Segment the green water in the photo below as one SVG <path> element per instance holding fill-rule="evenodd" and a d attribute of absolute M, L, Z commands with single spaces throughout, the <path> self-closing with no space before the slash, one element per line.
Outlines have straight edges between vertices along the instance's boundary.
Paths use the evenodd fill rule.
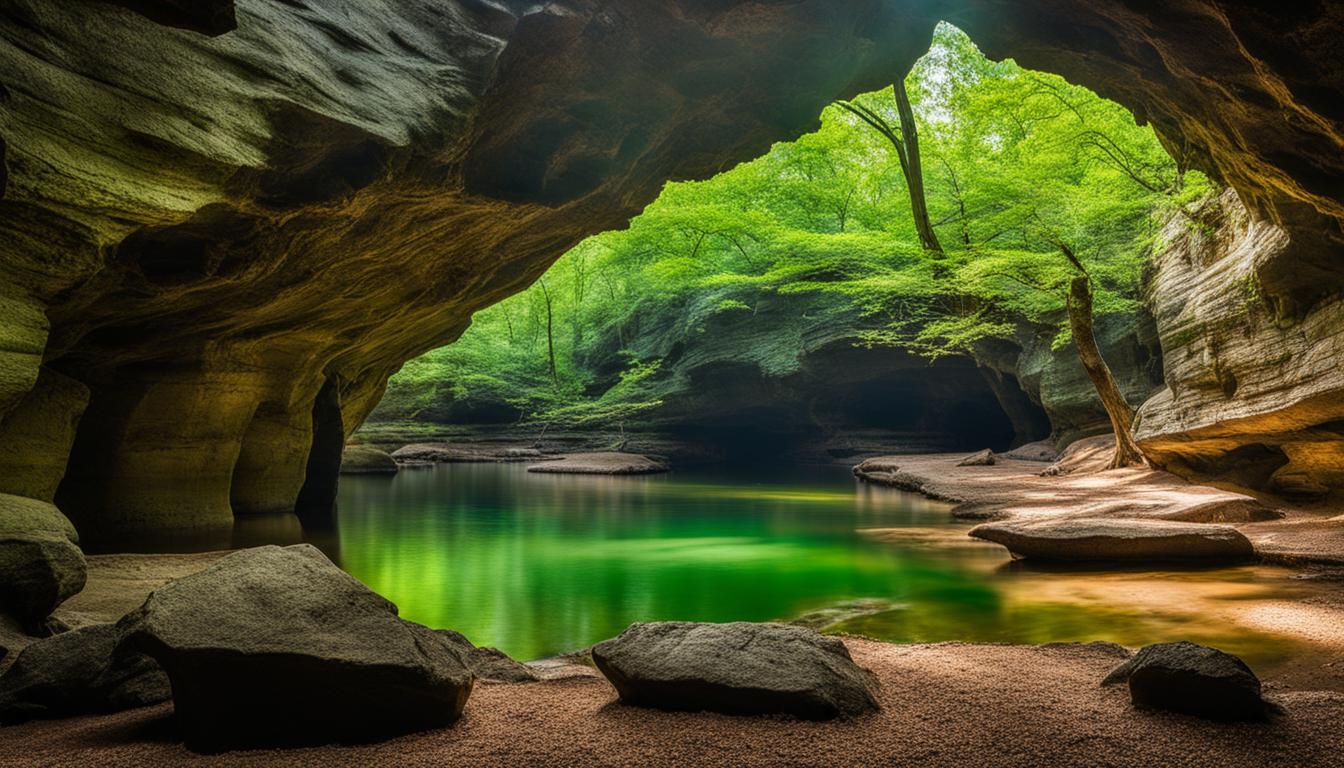
<path fill-rule="evenodd" d="M 530 660 L 576 649 L 616 634 L 633 621 L 664 619 L 717 621 L 791 619 L 805 615 L 813 626 L 901 642 L 964 641 L 1029 642 L 1108 640 L 1133 645 L 1179 639 L 1210 642 L 1269 666 L 1302 651 L 1300 640 L 1237 621 L 1256 602 L 1296 597 L 1311 585 L 1294 582 L 1287 572 L 1260 567 L 1150 573 L 1103 571 L 1032 571 L 1013 566 L 1002 549 L 965 538 L 966 524 L 952 521 L 945 506 L 897 491 L 857 484 L 843 467 L 800 469 L 781 477 L 676 473 L 653 477 L 597 477 L 527 474 L 520 465 L 462 464 L 404 471 L 394 477 L 343 477 L 336 540 L 325 545 L 346 570 L 399 605 L 404 617 L 435 627 L 458 629 L 478 644 L 495 646 L 516 657 Z M 883 529 L 892 541 L 880 540 L 866 529 Z"/>

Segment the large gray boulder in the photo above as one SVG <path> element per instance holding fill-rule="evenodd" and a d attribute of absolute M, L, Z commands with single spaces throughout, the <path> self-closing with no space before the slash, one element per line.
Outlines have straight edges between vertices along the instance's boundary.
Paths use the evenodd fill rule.
<path fill-rule="evenodd" d="M 1232 526 L 1215 524 L 1108 518 L 1051 518 L 1044 520 L 1019 519 L 981 524 L 970 531 L 970 536 L 1003 545 L 1016 557 L 1032 559 L 1066 561 L 1172 561 L 1176 560 L 1231 561 L 1242 560 L 1253 556 L 1253 547 L 1247 538 Z"/>
<path fill-rule="evenodd" d="M 146 653 L 159 662 L 171 680 L 178 724 L 187 746 L 200 752 L 259 746 L 357 741 L 449 725 L 459 717 L 473 686 L 473 677 L 459 649 L 432 630 L 399 618 L 395 606 L 340 570 L 312 546 L 269 546 L 235 552 L 200 572 L 160 588 L 117 625 L 127 635 L 121 646 Z"/>
<path fill-rule="evenodd" d="M 31 631 L 39 630 L 53 610 L 67 599 L 82 590 L 87 576 L 87 564 L 78 545 L 78 536 L 73 525 L 53 504 L 29 498 L 0 493 L 0 610 L 9 613 Z"/>
<path fill-rule="evenodd" d="M 690 711 L 709 710 L 733 714 L 784 713 L 811 720 L 857 715 L 878 709 L 876 678 L 855 664 L 842 641 L 799 626 L 742 622 L 722 624 L 686 622 L 634 623 L 618 637 L 594 645 L 591 658 L 627 703 L 669 710 Z"/>
<path fill-rule="evenodd" d="M 1188 642 L 1177 642 L 1145 646 L 1130 659 L 1110 672 L 1102 682 L 1103 686 L 1128 682 L 1132 703 L 1139 708 L 1167 710 L 1225 721 L 1264 719 L 1277 709 L 1262 698 L 1260 680 L 1241 659 L 1217 649 Z"/>
<path fill-rule="evenodd" d="M 122 634 L 111 624 L 99 624 L 69 631 L 32 643 L 19 653 L 14 663 L 0 678 L 0 722 L 15 722 L 34 718 L 71 716 L 79 714 L 111 712 L 154 704 L 170 699 L 172 694 L 167 676 L 151 658 L 135 652 L 116 652 Z"/>

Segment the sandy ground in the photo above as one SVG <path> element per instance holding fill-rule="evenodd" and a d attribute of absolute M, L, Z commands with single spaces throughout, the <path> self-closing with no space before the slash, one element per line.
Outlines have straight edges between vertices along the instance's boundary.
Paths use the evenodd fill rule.
<path fill-rule="evenodd" d="M 1343 755 L 1339 724 L 1344 721 L 1344 694 L 1294 691 L 1272 694 L 1287 713 L 1268 724 L 1224 725 L 1181 716 L 1135 711 L 1124 688 L 1099 688 L 1098 682 L 1118 661 L 1115 648 L 1104 646 L 1023 647 L 949 644 L 898 646 L 857 639 L 846 639 L 857 662 L 876 671 L 882 685 L 882 712 L 847 722 L 810 723 L 780 718 L 742 718 L 703 713 L 666 713 L 621 705 L 605 680 L 590 676 L 533 684 L 480 685 L 472 695 L 463 720 L 452 728 L 407 736 L 379 744 L 196 756 L 174 742 L 170 705 L 107 716 L 25 724 L 0 730 L 0 766 L 259 766 L 268 765 L 375 766 L 691 766 L 1029 766 L 1033 768 L 1077 766 L 1340 766 Z"/>
<path fill-rule="evenodd" d="M 1067 475 L 1040 476 L 1048 464 L 1002 458 L 992 466 L 956 466 L 966 454 L 931 454 L 876 457 L 862 465 L 879 470 L 867 477 L 872 481 L 915 491 L 953 504 L 952 515 L 977 520 L 1054 516 L 1188 519 L 1200 509 L 1219 507 L 1234 511 L 1270 501 L 1229 490 L 1194 484 L 1169 473 L 1139 467 L 1093 472 L 1087 463 L 1092 457 L 1081 455 L 1080 468 Z M 1272 505 L 1285 515 L 1282 519 L 1258 522 L 1230 522 L 1251 540 L 1258 556 L 1267 561 L 1290 565 L 1318 564 L 1344 566 L 1344 516 L 1336 516 L 1339 510 L 1321 511 L 1280 504 Z"/>

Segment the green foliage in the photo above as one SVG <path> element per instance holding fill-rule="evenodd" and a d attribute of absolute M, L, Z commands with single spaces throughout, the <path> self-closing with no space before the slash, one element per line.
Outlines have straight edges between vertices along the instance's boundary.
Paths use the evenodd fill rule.
<path fill-rule="evenodd" d="M 1016 338 L 1026 327 L 1067 344 L 1064 291 L 1077 269 L 1063 253 L 1070 249 L 1092 280 L 1096 314 L 1134 312 L 1141 269 L 1163 219 L 1177 214 L 1202 227 L 1192 204 L 1210 188 L 1202 175 L 1183 172 L 1148 127 L 1140 126 L 1126 110 L 1054 75 L 1024 70 L 1011 61 L 989 62 L 958 29 L 944 25 L 905 82 L 917 117 L 930 215 L 946 254 L 928 254 L 919 245 L 898 160 L 889 142 L 849 112 L 834 106 L 822 112 L 820 129 L 704 182 L 667 184 L 661 196 L 623 230 L 593 236 L 560 259 L 541 284 L 478 313 L 462 340 L 409 363 L 394 379 L 375 417 L 470 420 L 481 415 L 565 426 L 612 426 L 645 417 L 689 385 L 687 370 L 714 358 L 755 365 L 764 376 L 781 376 L 796 371 L 808 340 L 824 327 L 862 345 L 895 345 L 929 357 L 975 353 L 987 341 Z M 898 117 L 890 87 L 854 100 L 894 123 Z M 553 339 L 547 342 L 548 290 Z M 555 349 L 555 375 L 550 374 L 550 348 Z"/>

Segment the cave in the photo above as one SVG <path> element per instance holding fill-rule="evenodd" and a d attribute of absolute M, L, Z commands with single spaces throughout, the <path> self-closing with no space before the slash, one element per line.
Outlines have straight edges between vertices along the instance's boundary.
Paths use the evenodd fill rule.
<path fill-rule="evenodd" d="M 1133 405 L 1132 442 L 1159 483 L 1147 499 L 1187 505 L 1160 514 L 1141 504 L 1113 517 L 1147 526 L 1221 525 L 1245 567 L 1341 564 L 1344 536 L 1336 503 L 1344 486 L 1344 268 L 1344 71 L 1338 51 L 1344 5 L 1316 1 L 1278 8 L 1212 1 L 770 0 L 413 0 L 351 4 L 329 0 L 21 0 L 0 6 L 0 486 L 1 656 L 71 625 L 54 612 L 113 560 L 88 562 L 79 542 L 222 533 L 268 516 L 297 514 L 305 530 L 333 535 L 343 454 L 404 364 L 461 338 L 475 314 L 529 288 L 565 253 L 594 234 L 624 229 L 671 182 L 706 179 L 815 129 L 826 105 L 891 84 L 924 55 L 939 22 L 955 23 L 990 58 L 1061 76 L 1121 105 L 1154 131 L 1174 162 L 1219 184 L 1209 219 L 1159 228 L 1131 322 L 1098 321 L 1095 346 L 1117 371 L 1116 391 Z M 891 462 L 859 466 L 855 509 L 881 516 L 878 485 L 922 493 L 991 528 L 980 538 L 1048 553 L 1055 543 L 1017 544 L 1024 501 L 1110 510 L 1122 500 L 1032 485 L 1106 471 L 1108 419 L 1079 366 L 1053 366 L 1058 350 L 1034 335 L 986 354 L 928 362 L 846 344 L 820 345 L 780 381 L 718 359 L 693 371 L 715 402 L 686 397 L 668 403 L 666 430 L 738 454 L 748 439 L 774 457 L 817 448 L 834 461 L 862 456 L 825 438 L 872 426 L 949 451 L 1004 450 L 1044 440 L 1074 451 L 1017 479 L 1029 489 L 1013 503 L 991 486 L 963 499 Z M 265 591 L 264 567 L 317 579 L 331 563 L 305 550 L 247 550 L 233 562 L 239 581 Z M 203 695 L 178 678 L 172 687 L 188 735 L 219 714 L 246 718 L 239 694 Z M 373 612 L 417 654 L 437 645 L 337 574 L 320 588 Z M 415 526 L 393 515 L 376 522 L 352 513 L 342 523 L 340 566 L 376 575 L 390 563 L 346 541 L 365 526 Z M 845 604 L 844 633 L 899 619 L 895 601 L 880 609 Z M 125 621 L 152 655 L 166 653 L 148 603 Z M 715 540 L 737 546 L 773 530 L 739 525 L 724 504 Z M 1010 601 L 986 596 L 958 631 L 1000 620 Z M 611 595 L 640 578 L 622 570 L 608 545 Z M 810 542 L 825 563 L 834 539 L 851 540 L 863 524 Z M 460 715 L 473 679 L 469 673 L 452 717 L 404 720 L 438 728 Z M 804 613 L 760 599 L 759 623 Z M 761 571 L 825 580 L 781 559 Z M 504 569 L 508 553 L 482 546 L 482 568 Z M 297 678 L 314 691 L 332 681 L 316 665 Z M 1043 747 L 1033 757 L 1055 765 L 1081 757 Z M 565 510 L 574 486 L 555 485 L 545 498 Z M 421 496 L 457 498 L 428 473 Z M 1103 647 L 1086 664 L 1067 671 L 1076 680 L 1106 660 Z M 219 692 L 238 682 L 221 671 L 201 684 Z M 554 552 L 553 577 L 581 569 Z M 441 652 L 480 661 L 471 643 Z M 40 728 L 23 725 L 25 744 L 43 743 Z M 198 574 L 172 573 L 186 595 Z M 861 660 L 891 658 L 860 642 Z M 900 577 L 928 592 L 915 566 Z M 1289 688 L 1311 677 L 1285 666 Z M 351 472 L 379 473 L 379 455 Z M 969 580 L 944 591 L 979 595 Z M 364 477 L 351 493 L 381 493 Z M 1310 716 L 1338 720 L 1334 703 Z M 1227 757 L 1288 760 L 1285 753 Z M 1001 648 L 997 668 L 1018 663 Z M 320 715 L 295 719 L 320 730 Z"/>
<path fill-rule="evenodd" d="M 1332 260 L 1344 212 L 1333 192 L 1339 171 L 1331 125 L 1335 79 L 1311 46 L 1328 42 L 1338 11 L 1331 6 L 1275 15 L 1188 2 L 1158 10 L 1046 2 L 1029 14 L 1013 3 L 819 4 L 645 3 L 622 10 L 494 8 L 464 2 L 437 13 L 412 3 L 400 16 L 359 12 L 334 27 L 322 5 L 215 4 L 196 13 L 172 3 L 129 3 L 133 13 L 99 5 L 36 3 L 6 8 L 5 196 L 6 306 L 13 327 L 3 404 L 12 411 L 44 369 L 88 387 L 91 418 L 79 430 L 81 488 L 67 511 L 77 518 L 103 514 L 75 498 L 114 498 L 118 516 L 177 525 L 155 510 L 182 500 L 185 523 L 227 520 L 234 465 L 268 435 L 249 426 L 258 408 L 302 432 L 323 380 L 338 376 L 347 434 L 374 408 L 386 379 L 404 360 L 458 336 L 471 312 L 524 287 L 567 247 L 589 233 L 619 226 L 670 178 L 700 178 L 809 127 L 826 101 L 872 87 L 919 56 L 939 18 L 959 24 L 988 54 L 1063 75 L 1125 105 L 1155 127 L 1176 156 L 1235 187 L 1253 219 L 1279 227 L 1294 245 L 1252 267 L 1273 314 L 1289 322 L 1321 312 L 1340 282 Z M 138 83 L 140 110 L 111 119 L 101 107 L 105 76 L 83 77 L 73 111 L 56 114 L 47 98 L 54 73 L 21 41 L 36 37 L 84 56 L 62 60 L 77 73 L 115 70 Z M 141 439 L 176 446 L 180 463 L 217 480 L 182 492 L 153 489 L 152 470 L 135 477 Z M 282 462 L 291 476 L 262 506 L 292 504 L 306 467 L 307 446 L 294 446 Z M 92 186 L 43 184 L 39 169 L 84 164 L 108 169 Z M 137 180 L 96 210 L 71 201 L 120 175 Z M 405 46 L 463 73 L 451 89 L 438 88 Z M 185 68 L 228 73 L 189 99 L 174 73 Z M 287 57 L 312 62 L 311 86 L 295 86 L 278 77 Z M 56 135 L 94 137 L 79 126 L 95 126 L 98 139 L 55 158 Z M 389 89 L 418 85 L 418 97 L 400 105 L 383 103 Z M 1151 436 L 1165 445 L 1200 427 L 1176 425 Z M 1236 111 L 1200 94 L 1207 87 L 1234 100 Z M 50 473 L 63 474 L 63 449 L 54 446 Z M 345 106 L 314 109 L 319 92 Z M 77 21 L 86 13 L 105 21 L 92 30 Z M 159 65 L 134 75 L 133 59 Z M 1302 120 L 1280 121 L 1279 109 L 1292 109 Z M 182 386 L 213 394 L 183 398 Z M 305 34 L 278 36 L 283 24 Z M 209 402 L 208 426 L 197 409 Z"/>

